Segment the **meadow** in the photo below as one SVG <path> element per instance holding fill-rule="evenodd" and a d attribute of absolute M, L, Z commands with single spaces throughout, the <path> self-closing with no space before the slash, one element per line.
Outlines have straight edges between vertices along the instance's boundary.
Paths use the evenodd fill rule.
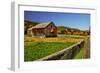
<path fill-rule="evenodd" d="M 29 37 L 25 36 L 24 39 L 24 59 L 25 63 L 27 61 L 32 61 L 37 60 L 41 58 L 45 57 L 52 54 L 62 50 L 70 46 L 75 44 L 83 39 L 85 37 L 80 37 L 79 39 L 79 36 L 67 36 L 61 37 L 61 36 L 53 38 L 47 38 L 33 37 Z M 78 55 L 76 55 L 75 59 L 81 59 L 84 54 L 83 52 L 84 50 L 83 48 Z"/>
<path fill-rule="evenodd" d="M 56 52 L 68 47 L 76 43 L 69 42 L 63 43 L 65 42 L 32 42 L 31 44 L 24 48 L 26 49 L 24 50 L 25 56 L 23 57 L 25 57 L 24 61 L 31 61 L 39 59 L 49 55 Z"/>
<path fill-rule="evenodd" d="M 84 53 L 85 55 L 84 48 L 81 48 L 80 52 L 79 53 L 75 55 L 74 59 L 84 59 Z"/>

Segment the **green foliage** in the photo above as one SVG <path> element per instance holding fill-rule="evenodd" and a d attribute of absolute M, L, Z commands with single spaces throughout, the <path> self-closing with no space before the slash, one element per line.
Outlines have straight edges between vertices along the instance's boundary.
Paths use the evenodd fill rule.
<path fill-rule="evenodd" d="M 69 31 L 73 30 L 76 31 L 81 31 L 79 29 L 75 28 L 68 27 L 62 26 L 58 26 L 57 29 L 63 31 L 61 30 L 66 30 L 67 29 Z"/>
<path fill-rule="evenodd" d="M 69 27 L 61 26 L 57 26 L 57 28 L 60 33 L 58 34 L 66 34 L 67 32 L 71 32 L 72 35 L 73 32 L 71 31 L 81 31 L 78 29 Z"/>
<path fill-rule="evenodd" d="M 61 42 L 32 42 L 31 44 L 27 46 L 25 44 L 24 49 L 24 61 L 31 61 L 39 59 L 49 55 L 53 53 L 57 52 L 70 46 L 74 44 L 75 43 L 69 42 L 65 43 Z"/>
<path fill-rule="evenodd" d="M 65 30 L 67 28 L 63 26 L 58 26 L 57 29 L 60 30 Z"/>
<path fill-rule="evenodd" d="M 38 23 L 39 22 L 34 22 L 25 20 L 24 23 L 24 33 L 27 34 L 27 30 L 33 26 L 37 25 Z"/>
<path fill-rule="evenodd" d="M 81 48 L 80 52 L 76 54 L 77 55 L 73 58 L 78 59 L 84 59 L 84 48 Z"/>
<path fill-rule="evenodd" d="M 66 34 L 66 30 L 61 30 L 61 34 Z"/>

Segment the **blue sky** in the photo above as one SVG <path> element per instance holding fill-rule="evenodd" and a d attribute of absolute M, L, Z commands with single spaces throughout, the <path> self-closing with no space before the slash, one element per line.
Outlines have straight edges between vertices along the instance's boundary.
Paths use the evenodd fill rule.
<path fill-rule="evenodd" d="M 54 12 L 46 12 L 32 11 L 24 11 L 24 20 L 27 20 L 37 22 L 48 22 L 53 21 L 54 22 L 56 26 L 65 26 L 69 27 L 76 28 L 83 30 L 88 30 L 90 26 L 90 14 L 76 13 L 68 13 Z"/>

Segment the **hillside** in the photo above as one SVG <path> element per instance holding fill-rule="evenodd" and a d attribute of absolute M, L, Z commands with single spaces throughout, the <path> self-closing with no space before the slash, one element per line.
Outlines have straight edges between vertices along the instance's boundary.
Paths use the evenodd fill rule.
<path fill-rule="evenodd" d="M 63 26 L 57 26 L 58 30 L 65 30 L 72 31 L 70 30 L 77 31 L 82 31 L 76 28 L 67 27 Z"/>
<path fill-rule="evenodd" d="M 36 25 L 40 23 L 36 22 L 25 20 L 24 23 L 24 34 L 28 34 L 27 33 L 28 28 L 32 28 L 31 27 Z"/>
<path fill-rule="evenodd" d="M 80 33 L 81 30 L 74 28 L 62 26 L 57 26 L 58 33 L 61 34 L 66 34 L 67 30 L 69 32 L 75 31 L 79 31 Z"/>

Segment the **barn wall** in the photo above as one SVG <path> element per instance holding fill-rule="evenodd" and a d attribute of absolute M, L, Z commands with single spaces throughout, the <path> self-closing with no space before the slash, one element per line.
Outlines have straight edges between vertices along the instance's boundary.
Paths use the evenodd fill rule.
<path fill-rule="evenodd" d="M 49 24 L 45 29 L 45 33 L 46 37 L 56 37 L 57 35 L 57 27 L 53 25 L 55 24 Z M 55 29 L 55 31 L 53 32 L 50 31 L 53 29 Z"/>
<path fill-rule="evenodd" d="M 33 28 L 32 30 L 28 31 L 28 35 L 31 36 L 41 36 L 52 37 L 56 37 L 57 35 L 57 27 L 52 23 L 50 24 L 48 24 L 48 26 L 44 28 Z M 54 29 L 54 31 L 52 33 L 51 30 Z"/>
<path fill-rule="evenodd" d="M 32 31 L 35 37 L 36 36 L 44 36 L 45 35 L 45 31 L 44 33 L 45 29 L 43 28 L 39 28 L 37 29 L 33 29 Z"/>

